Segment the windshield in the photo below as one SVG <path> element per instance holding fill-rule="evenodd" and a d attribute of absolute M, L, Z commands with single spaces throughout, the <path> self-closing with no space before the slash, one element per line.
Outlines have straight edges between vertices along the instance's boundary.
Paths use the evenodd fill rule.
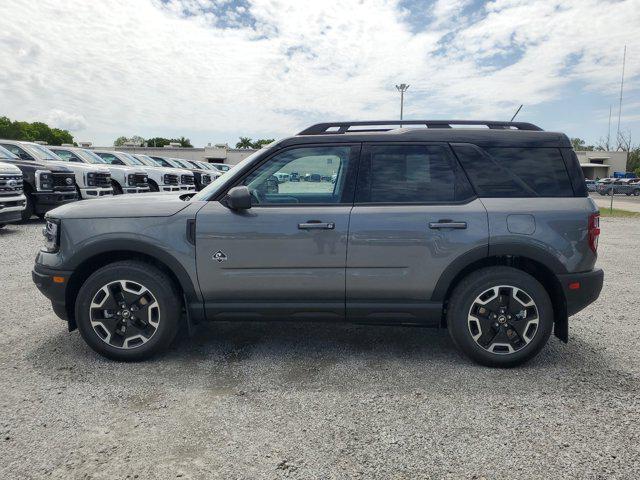
<path fill-rule="evenodd" d="M 4 147 L 0 146 L 0 158 L 9 159 L 10 159 L 14 160 L 19 158 L 19 157 L 12 153 Z"/>
<path fill-rule="evenodd" d="M 150 166 L 159 166 L 158 162 L 146 155 L 140 154 L 136 154 L 138 155 L 133 156 L 132 154 L 132 157 L 140 161 L 144 164 Z"/>
<path fill-rule="evenodd" d="M 45 160 L 58 161 L 64 161 L 50 150 L 42 145 L 36 144 L 28 144 L 27 147 L 33 151 L 36 155 L 38 157 Z"/>
<path fill-rule="evenodd" d="M 117 154 L 125 158 L 130 164 L 134 165 L 145 166 L 145 163 L 129 154 L 125 152 L 117 152 Z"/>
<path fill-rule="evenodd" d="M 89 162 L 95 164 L 109 164 L 105 160 L 92 151 L 87 149 L 82 149 L 81 151 L 83 155 L 83 159 L 84 158 Z"/>
<path fill-rule="evenodd" d="M 176 163 L 180 167 L 189 169 L 190 168 L 194 168 L 189 166 L 182 160 L 173 158 L 171 160 Z"/>
<path fill-rule="evenodd" d="M 258 157 L 264 154 L 267 149 L 263 148 L 253 153 L 240 162 L 229 169 L 228 173 L 219 176 L 215 180 L 202 190 L 192 197 L 193 200 L 200 201 L 205 201 L 225 185 L 233 181 L 235 176 L 234 172 L 242 169 L 247 165 L 253 162 Z"/>
<path fill-rule="evenodd" d="M 213 167 L 221 171 L 225 172 L 229 171 L 231 167 L 225 164 L 216 163 L 212 165 L 215 166 Z"/>
<path fill-rule="evenodd" d="M 162 158 L 158 157 L 154 158 L 149 157 L 153 162 L 154 160 L 155 165 L 163 167 L 171 168 L 175 168 L 173 165 L 166 160 Z"/>

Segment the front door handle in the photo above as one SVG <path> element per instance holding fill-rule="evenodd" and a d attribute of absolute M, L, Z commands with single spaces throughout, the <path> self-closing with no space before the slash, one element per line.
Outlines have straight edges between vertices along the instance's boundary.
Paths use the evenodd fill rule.
<path fill-rule="evenodd" d="M 467 229 L 467 222 L 454 221 L 446 219 L 447 220 L 439 220 L 436 222 L 429 222 L 429 229 Z"/>
<path fill-rule="evenodd" d="M 298 224 L 298 229 L 305 230 L 316 229 L 331 230 L 335 229 L 335 223 L 331 222 L 322 222 L 318 220 L 310 220 L 306 222 Z"/>

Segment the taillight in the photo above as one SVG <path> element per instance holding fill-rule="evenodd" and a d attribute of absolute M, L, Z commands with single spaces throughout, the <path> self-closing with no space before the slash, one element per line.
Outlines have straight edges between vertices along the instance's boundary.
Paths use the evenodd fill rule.
<path fill-rule="evenodd" d="M 597 251 L 598 243 L 598 238 L 600 234 L 599 221 L 600 216 L 599 213 L 589 215 L 588 230 L 588 234 L 589 246 L 594 253 L 598 252 Z"/>

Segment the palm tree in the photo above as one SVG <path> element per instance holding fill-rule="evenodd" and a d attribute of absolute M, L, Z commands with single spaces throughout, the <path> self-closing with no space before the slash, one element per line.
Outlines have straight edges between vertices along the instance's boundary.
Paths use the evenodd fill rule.
<path fill-rule="evenodd" d="M 250 137 L 240 137 L 238 142 L 236 144 L 236 148 L 239 149 L 248 149 L 253 147 L 253 143 Z"/>

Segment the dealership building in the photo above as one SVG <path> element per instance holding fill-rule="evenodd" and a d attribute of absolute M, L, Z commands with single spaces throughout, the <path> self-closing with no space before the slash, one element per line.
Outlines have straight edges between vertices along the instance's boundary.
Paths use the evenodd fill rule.
<path fill-rule="evenodd" d="M 612 177 L 615 172 L 626 172 L 627 152 L 621 151 L 576 151 L 577 156 L 586 179 L 594 179 Z"/>
<path fill-rule="evenodd" d="M 204 161 L 212 163 L 222 163 L 232 165 L 236 164 L 257 150 L 254 149 L 237 149 L 231 148 L 226 144 L 207 145 L 201 148 L 185 148 L 174 145 L 170 145 L 163 147 L 144 147 L 128 145 L 115 147 L 114 146 L 104 147 L 93 147 L 89 144 L 84 144 L 88 147 L 94 149 L 112 150 L 131 153 L 132 154 L 144 154 L 150 156 L 155 156 Z"/>

